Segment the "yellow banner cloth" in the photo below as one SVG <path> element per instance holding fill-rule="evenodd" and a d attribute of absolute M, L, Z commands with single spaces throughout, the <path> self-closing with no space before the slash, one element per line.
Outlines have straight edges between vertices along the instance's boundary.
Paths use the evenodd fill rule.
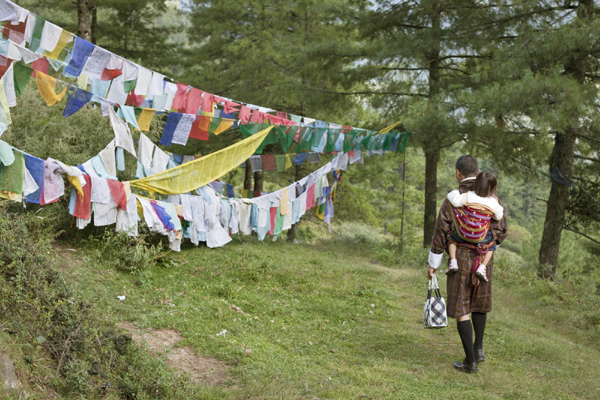
<path fill-rule="evenodd" d="M 131 181 L 131 186 L 145 190 L 151 193 L 172 194 L 178 194 L 187 193 L 199 188 L 221 177 L 230 171 L 236 168 L 251 156 L 260 145 L 274 126 L 270 127 L 246 139 L 219 151 L 160 173 L 155 174 L 145 178 Z"/>
<path fill-rule="evenodd" d="M 148 108 L 143 108 L 141 113 L 138 119 L 138 124 L 140 128 L 141 131 L 149 131 L 151 122 L 156 110 Z"/>
<path fill-rule="evenodd" d="M 71 38 L 71 34 L 70 32 L 63 29 L 56 46 L 54 50 L 50 52 L 45 50 L 44 55 L 45 57 L 50 58 L 55 60 L 58 59 L 61 53 L 68 43 Z"/>
<path fill-rule="evenodd" d="M 46 102 L 48 106 L 51 106 L 62 100 L 67 91 L 66 87 L 61 93 L 57 94 L 55 93 L 55 89 L 57 81 L 54 77 L 47 75 L 40 71 L 36 71 L 36 80 L 39 92 L 43 98 Z"/>

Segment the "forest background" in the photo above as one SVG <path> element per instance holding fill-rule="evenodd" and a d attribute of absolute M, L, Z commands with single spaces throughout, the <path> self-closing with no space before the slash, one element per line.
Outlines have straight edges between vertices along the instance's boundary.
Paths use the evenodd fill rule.
<path fill-rule="evenodd" d="M 506 247 L 521 254 L 542 277 L 600 280 L 596 259 L 600 249 L 598 162 L 599 133 L 597 119 L 598 87 L 598 7 L 593 1 L 504 1 L 490 4 L 473 1 L 384 1 L 336 0 L 215 2 L 143 0 L 107 1 L 88 0 L 47 2 L 23 0 L 17 4 L 120 55 L 206 91 L 287 112 L 374 130 L 400 120 L 402 129 L 414 132 L 405 159 L 403 154 L 370 157 L 366 164 L 345 174 L 336 205 L 336 219 L 380 227 L 392 240 L 391 251 L 401 252 L 401 246 L 429 245 L 438 207 L 448 191 L 457 186 L 453 176 L 455 158 L 468 152 L 480 158 L 481 167 L 499 176 L 499 194 L 506 207 L 512 239 Z M 96 110 L 63 120 L 58 109 L 46 109 L 33 95 L 15 109 L 15 123 L 6 136 L 14 146 L 37 155 L 77 163 L 98 153 L 103 143 L 99 137 L 110 138 L 110 128 L 95 115 Z M 252 183 L 255 188 L 275 189 L 309 173 L 309 165 L 284 173 L 256 173 Z M 235 131 L 210 141 L 166 150 L 186 154 L 207 154 L 241 139 Z M 252 184 L 240 169 L 227 178 L 240 186 Z M 162 125 L 156 121 L 149 136 L 158 140 Z"/>

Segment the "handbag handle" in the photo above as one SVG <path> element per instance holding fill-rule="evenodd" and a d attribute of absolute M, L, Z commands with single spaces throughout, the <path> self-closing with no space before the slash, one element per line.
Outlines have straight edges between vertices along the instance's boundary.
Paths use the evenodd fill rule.
<path fill-rule="evenodd" d="M 436 275 L 434 274 L 429 282 L 428 298 L 430 298 L 432 293 L 433 294 L 438 296 L 436 297 L 441 297 L 441 294 L 438 281 Z"/>

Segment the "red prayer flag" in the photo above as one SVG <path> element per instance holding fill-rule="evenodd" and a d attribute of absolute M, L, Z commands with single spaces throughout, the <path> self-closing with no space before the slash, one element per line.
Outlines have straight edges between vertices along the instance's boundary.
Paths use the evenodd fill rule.
<path fill-rule="evenodd" d="M 261 159 L 263 166 L 263 170 L 276 170 L 275 159 L 275 155 L 271 154 L 267 155 L 263 155 L 262 154 Z"/>
<path fill-rule="evenodd" d="M 107 179 L 108 186 L 113 200 L 121 210 L 127 210 L 127 198 L 126 193 L 123 187 L 123 183 L 122 182 L 110 179 Z"/>
<path fill-rule="evenodd" d="M 210 117 L 197 116 L 192 126 L 189 137 L 198 140 L 208 141 L 209 137 Z"/>
<path fill-rule="evenodd" d="M 76 198 L 73 216 L 84 219 L 91 219 L 91 193 L 92 183 L 90 175 L 82 174 L 87 184 L 82 188 L 84 194 L 83 198 L 76 190 Z"/>
<path fill-rule="evenodd" d="M 48 61 L 45 57 L 43 57 L 31 63 L 31 68 L 36 71 L 39 71 L 47 75 L 49 74 L 49 67 L 50 65 Z M 32 72 L 32 77 L 35 77 L 35 72 Z"/>
<path fill-rule="evenodd" d="M 177 83 L 177 89 L 175 97 L 171 108 L 177 112 L 181 112 L 185 111 L 186 101 L 186 96 L 185 96 L 188 89 L 188 85 L 181 83 Z"/>
<path fill-rule="evenodd" d="M 240 119 L 240 123 L 245 125 L 248 124 L 250 117 L 251 109 L 246 106 L 242 106 L 239 114 L 238 117 Z"/>
<path fill-rule="evenodd" d="M 127 105 L 129 105 L 137 107 L 141 107 L 142 104 L 145 98 L 145 96 L 141 95 L 136 95 L 134 91 L 132 90 L 128 95 L 126 102 Z"/>
<path fill-rule="evenodd" d="M 206 92 L 205 91 L 202 100 L 202 111 L 205 112 L 212 113 L 214 110 L 214 105 L 213 107 L 214 99 L 214 95 Z"/>
<path fill-rule="evenodd" d="M 24 40 L 24 34 L 27 24 L 27 20 L 21 23 L 14 24 L 10 21 L 6 22 L 6 23 L 2 31 L 2 34 L 7 37 L 12 41 L 18 44 L 22 44 Z"/>
<path fill-rule="evenodd" d="M 185 108 L 185 114 L 191 114 L 196 115 L 202 103 L 202 97 L 203 91 L 192 87 L 187 96 Z"/>
<path fill-rule="evenodd" d="M 270 207 L 270 226 L 269 235 L 273 236 L 274 232 L 275 225 L 276 221 L 277 213 L 277 207 Z"/>
<path fill-rule="evenodd" d="M 12 62 L 12 60 L 4 57 L 2 56 L 0 56 L 0 78 L 4 75 L 10 66 Z"/>
<path fill-rule="evenodd" d="M 105 68 L 102 73 L 101 76 L 101 80 L 104 81 L 112 80 L 118 77 L 118 76 L 122 75 L 122 66 L 121 68 L 115 69 L 111 69 Z"/>
<path fill-rule="evenodd" d="M 280 111 L 277 111 L 276 114 L 277 117 L 287 120 L 288 118 L 288 114 Z"/>

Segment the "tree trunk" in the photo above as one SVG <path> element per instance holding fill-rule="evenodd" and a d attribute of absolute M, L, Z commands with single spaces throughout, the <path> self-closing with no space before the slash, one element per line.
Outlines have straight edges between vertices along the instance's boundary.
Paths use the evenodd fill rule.
<path fill-rule="evenodd" d="M 256 171 L 258 172 L 254 172 L 254 191 L 262 192 L 263 190 L 263 171 Z"/>
<path fill-rule="evenodd" d="M 252 181 L 253 175 L 251 165 L 249 160 L 248 159 L 245 163 L 245 171 L 244 184 L 243 186 L 245 190 L 252 190 Z"/>
<path fill-rule="evenodd" d="M 91 34 L 92 30 L 91 23 L 91 17 L 92 7 L 89 0 L 77 0 L 78 22 L 78 29 L 77 33 L 79 37 L 87 41 L 91 41 Z"/>
<path fill-rule="evenodd" d="M 577 131 L 577 126 L 572 125 L 563 132 L 556 133 L 555 144 L 550 159 L 549 166 L 552 182 L 544 225 L 544 229 L 539 254 L 539 269 L 538 273 L 542 278 L 555 279 L 561 236 L 565 223 L 565 212 L 569 198 L 569 189 L 568 185 L 572 172 Z M 573 60 L 565 65 L 565 73 L 581 85 L 585 84 L 585 76 L 587 65 L 586 59 L 591 55 L 584 52 L 578 52 L 573 55 Z M 589 23 L 593 20 L 595 9 L 593 0 L 580 0 L 578 4 L 577 18 L 584 22 Z M 577 116 L 573 116 L 573 121 L 578 120 Z"/>
<path fill-rule="evenodd" d="M 405 149 L 404 153 L 404 157 L 402 169 L 402 179 L 403 185 L 402 189 L 401 220 L 401 228 L 400 237 L 402 244 L 404 240 L 404 234 L 405 212 L 405 203 L 406 181 L 406 175 L 407 153 L 407 149 Z"/>
<path fill-rule="evenodd" d="M 425 141 L 425 155 L 426 159 L 425 178 L 425 198 L 423 236 L 423 246 L 428 248 L 431 244 L 437 216 L 437 205 L 436 201 L 437 187 L 437 168 L 440 154 L 440 150 L 437 146 L 436 132 L 427 132 L 425 137 L 431 138 Z M 441 40 L 441 8 L 439 2 L 435 1 L 432 5 L 431 14 L 431 23 L 432 47 L 429 56 L 429 91 L 428 96 L 429 108 L 436 108 L 436 98 L 439 93 L 440 87 L 440 72 L 439 68 L 440 64 Z"/>
<path fill-rule="evenodd" d="M 424 234 L 423 243 L 424 247 L 430 247 L 435 226 L 437 214 L 437 204 L 436 200 L 437 188 L 437 169 L 440 153 L 439 148 L 435 150 L 430 150 L 425 153 L 426 160 L 425 171 L 425 198 L 424 221 Z"/>
<path fill-rule="evenodd" d="M 297 224 L 293 224 L 291 228 L 288 230 L 287 237 L 288 242 L 294 243 L 294 242 L 296 238 L 296 234 Z M 300 165 L 296 165 L 295 168 L 295 182 L 296 182 L 302 179 L 302 166 Z"/>
<path fill-rule="evenodd" d="M 98 43 L 97 42 L 98 25 L 97 24 L 97 7 L 94 7 L 92 11 L 92 15 L 91 34 L 91 42 L 94 44 Z"/>
<path fill-rule="evenodd" d="M 561 234 L 564 227 L 565 219 L 565 211 L 569 197 L 569 187 L 561 184 L 553 180 L 548 201 L 543 234 L 539 254 L 539 261 L 540 265 L 539 274 L 542 278 L 554 279 L 556 272 Z M 567 178 L 571 177 L 574 155 L 574 149 L 576 137 L 576 128 L 571 128 L 562 133 L 557 133 L 555 139 L 555 144 L 549 164 L 551 174 L 554 169 Z"/>

